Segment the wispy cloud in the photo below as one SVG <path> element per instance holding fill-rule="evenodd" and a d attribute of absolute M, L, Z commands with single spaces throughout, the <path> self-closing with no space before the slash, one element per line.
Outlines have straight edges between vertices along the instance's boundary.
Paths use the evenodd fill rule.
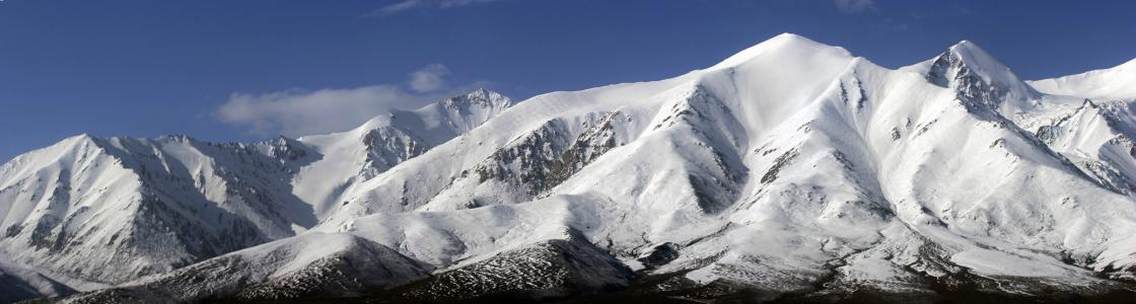
<path fill-rule="evenodd" d="M 499 1 L 501 0 L 402 0 L 395 3 L 382 7 L 376 12 L 381 15 L 389 15 L 414 9 L 427 9 L 431 8 L 442 9 L 466 6 Z"/>
<path fill-rule="evenodd" d="M 387 111 L 401 103 L 413 103 L 412 96 L 397 86 L 380 85 L 345 89 L 325 89 L 314 91 L 293 90 L 260 94 L 234 93 L 217 111 L 217 116 L 222 122 L 252 127 L 252 132 L 265 135 L 276 133 L 292 136 L 330 132 L 348 129 L 353 125 Z"/>
<path fill-rule="evenodd" d="M 446 78 L 450 73 L 449 69 L 440 64 L 431 64 L 416 71 L 410 74 L 409 86 L 414 91 L 422 93 L 435 91 L 441 89 L 446 85 Z"/>
<path fill-rule="evenodd" d="M 835 5 L 838 10 L 844 13 L 861 13 L 875 8 L 875 0 L 833 0 Z"/>
<path fill-rule="evenodd" d="M 289 90 L 259 94 L 235 93 L 215 111 L 216 118 L 225 123 L 247 127 L 254 133 L 264 135 L 281 134 L 291 136 L 328 133 L 350 129 L 369 119 L 396 109 L 416 108 L 446 95 L 460 92 L 486 83 L 478 83 L 461 86 L 449 86 L 446 77 L 450 71 L 442 64 L 432 64 L 410 73 L 406 84 L 381 84 L 361 87 L 312 90 Z"/>

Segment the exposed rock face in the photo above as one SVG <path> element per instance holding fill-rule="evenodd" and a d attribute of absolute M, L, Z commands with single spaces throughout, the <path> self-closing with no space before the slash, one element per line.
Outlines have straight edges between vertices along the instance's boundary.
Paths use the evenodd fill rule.
<path fill-rule="evenodd" d="M 253 145 L 210 148 L 184 140 L 175 145 L 76 139 L 0 168 L 0 203 L 5 213 L 3 249 L 29 248 L 22 260 L 90 276 L 158 275 L 71 297 L 68 301 L 194 301 L 207 299 L 270 300 L 322 297 L 355 297 L 381 301 L 538 300 L 858 301 L 927 302 L 984 297 L 1023 301 L 1104 299 L 1131 291 L 1136 263 L 1136 159 L 1132 158 L 1136 121 L 1127 102 L 1040 93 L 979 47 L 965 41 L 922 63 L 894 70 L 799 36 L 786 34 L 752 47 L 713 66 L 670 79 L 540 95 L 507 109 L 508 101 L 482 90 L 414 111 L 395 112 L 349 132 Z M 90 273 L 95 262 L 76 258 L 88 249 L 111 250 L 122 273 Z M 268 243 L 225 254 L 228 249 L 275 239 Z M 187 150 L 215 157 L 186 158 Z M 157 255 L 158 248 L 173 248 L 170 256 Z"/>
<path fill-rule="evenodd" d="M 619 290 L 628 286 L 634 277 L 633 273 L 625 266 L 606 253 L 590 244 L 579 240 L 550 240 L 530 245 L 526 247 L 502 252 L 488 259 L 439 274 L 429 279 L 407 287 L 401 296 L 420 301 L 439 301 L 478 298 L 506 298 L 533 299 L 552 298 Z"/>
<path fill-rule="evenodd" d="M 429 267 L 408 258 L 387 247 L 354 236 L 316 233 L 288 242 L 274 242 L 225 255 L 154 277 L 150 277 L 118 287 L 75 296 L 65 299 L 69 303 L 141 303 L 168 302 L 196 302 L 210 299 L 233 298 L 246 301 L 259 300 L 283 300 L 307 297 L 333 297 L 360 296 L 364 290 L 397 286 L 426 277 Z"/>
<path fill-rule="evenodd" d="M 222 254 L 287 237 L 315 226 L 325 211 L 353 184 L 362 182 L 482 124 L 513 104 L 507 97 L 484 89 L 452 97 L 413 111 L 397 111 L 390 117 L 382 117 L 348 132 L 298 139 L 280 138 L 254 143 L 211 143 L 184 136 L 167 136 L 154 139 L 119 138 L 99 138 L 83 135 L 20 156 L 0 168 L 0 258 L 80 281 L 99 283 L 120 283 L 148 275 L 163 273 Z"/>

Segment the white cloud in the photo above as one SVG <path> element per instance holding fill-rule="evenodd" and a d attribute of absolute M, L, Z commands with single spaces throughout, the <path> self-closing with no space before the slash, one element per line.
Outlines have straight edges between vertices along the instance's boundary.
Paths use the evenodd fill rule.
<path fill-rule="evenodd" d="M 325 89 L 311 92 L 294 90 L 261 94 L 252 94 L 234 93 L 217 111 L 217 116 L 222 122 L 251 126 L 254 132 L 264 134 L 278 133 L 291 136 L 331 132 L 349 129 L 360 122 L 388 111 L 392 108 L 412 101 L 413 97 L 397 86 L 381 85 L 346 89 Z"/>
<path fill-rule="evenodd" d="M 385 15 L 393 14 L 413 9 L 424 8 L 439 8 L 444 9 L 498 1 L 501 0 L 404 0 L 385 6 L 378 10 L 378 13 Z"/>
<path fill-rule="evenodd" d="M 838 10 L 844 13 L 860 13 L 875 8 L 875 0 L 834 0 L 834 3 Z"/>
<path fill-rule="evenodd" d="M 430 64 L 410 74 L 406 84 L 384 84 L 352 88 L 309 90 L 289 90 L 259 94 L 235 93 L 215 111 L 215 117 L 225 123 L 249 127 L 252 132 L 264 135 L 280 134 L 290 136 L 321 134 L 351 129 L 374 117 L 388 112 L 392 109 L 413 109 L 444 96 L 487 83 L 483 82 L 457 87 L 448 86 L 445 76 L 450 72 L 443 64 Z"/>
<path fill-rule="evenodd" d="M 380 9 L 379 12 L 385 14 L 392 14 L 408 10 L 419 7 L 424 5 L 424 1 L 420 0 L 405 0 L 397 3 L 386 6 Z"/>
<path fill-rule="evenodd" d="M 410 76 L 409 85 L 412 90 L 422 93 L 436 91 L 446 86 L 446 78 L 450 73 L 449 69 L 440 64 L 432 64 L 411 73 Z"/>

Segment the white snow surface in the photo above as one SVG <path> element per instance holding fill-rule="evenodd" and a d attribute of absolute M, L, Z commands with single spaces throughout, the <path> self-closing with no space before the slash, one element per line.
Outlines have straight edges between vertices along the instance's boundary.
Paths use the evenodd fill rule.
<path fill-rule="evenodd" d="M 550 237 L 544 231 L 566 228 L 582 231 L 591 241 L 619 256 L 636 256 L 667 241 L 683 245 L 681 258 L 654 271 L 691 270 L 704 281 L 722 279 L 787 290 L 802 288 L 831 270 L 841 279 L 901 289 L 915 276 L 941 277 L 963 268 L 985 276 L 1035 277 L 1086 284 L 1099 281 L 1091 272 L 1130 267 L 1135 213 L 1132 198 L 1065 154 L 1079 151 L 1066 145 L 1049 146 L 1033 132 L 1075 114 L 1082 100 L 1038 93 L 973 43 L 963 42 L 946 50 L 948 76 L 938 84 L 929 73 L 935 61 L 891 71 L 844 51 L 787 33 L 743 51 L 710 68 L 661 81 L 614 85 L 576 92 L 554 92 L 529 99 L 466 135 L 410 160 L 361 185 L 365 188 L 316 229 L 355 233 L 445 269 L 508 248 Z M 1093 131 L 1070 128 L 1068 136 L 1102 138 L 1085 144 L 1097 145 L 1124 132 L 1114 130 L 1092 136 Z M 597 133 L 608 134 L 612 148 L 588 144 Z M 834 270 L 827 265 L 836 259 L 848 262 Z M 577 165 L 562 165 L 564 158 L 577 161 Z"/>
<path fill-rule="evenodd" d="M 1095 70 L 1079 74 L 1027 82 L 1038 90 L 1049 94 L 1074 96 L 1102 100 L 1136 100 L 1136 86 L 1132 85 L 1136 82 L 1136 58 L 1121 65 L 1106 69 Z"/>
<path fill-rule="evenodd" d="M 344 196 L 355 191 L 356 185 L 392 167 L 405 160 L 416 156 L 431 148 L 472 130 L 512 105 L 510 98 L 481 88 L 468 94 L 452 97 L 413 111 L 395 111 L 387 115 L 377 117 L 350 131 L 332 134 L 302 137 L 297 140 L 313 148 L 324 157 L 300 169 L 293 181 L 294 191 L 299 198 L 314 205 L 317 218 L 323 218 L 343 201 Z"/>
<path fill-rule="evenodd" d="M 321 212 L 337 199 L 336 189 L 351 189 L 352 182 L 359 182 L 438 144 L 472 129 L 511 105 L 511 100 L 497 93 L 482 89 L 441 101 L 413 111 L 396 111 L 348 132 L 297 139 L 282 138 L 250 144 L 220 144 L 201 141 L 185 136 L 167 136 L 154 139 L 92 137 L 84 134 L 64 140 L 54 145 L 21 155 L 0 167 L 0 257 L 19 265 L 89 281 L 112 284 L 167 271 L 231 251 L 298 234 L 318 224 Z"/>
<path fill-rule="evenodd" d="M 1027 84 L 983 49 L 965 40 L 925 62 L 892 71 L 843 50 L 792 34 L 782 34 L 738 53 L 713 66 L 665 80 L 611 85 L 581 91 L 544 93 L 511 107 L 499 97 L 474 111 L 448 111 L 445 103 L 372 121 L 353 131 L 297 139 L 312 154 L 284 162 L 285 184 L 260 187 L 286 199 L 265 201 L 289 212 L 260 217 L 262 209 L 238 207 L 248 201 L 212 205 L 238 214 L 273 242 L 216 258 L 230 258 L 284 246 L 307 248 L 318 238 L 347 235 L 379 244 L 443 272 L 469 265 L 509 250 L 578 235 L 623 260 L 641 256 L 666 243 L 678 244 L 679 258 L 647 271 L 654 273 L 688 272 L 686 277 L 697 282 L 731 281 L 776 291 L 808 290 L 821 279 L 893 290 L 926 289 L 922 279 L 970 275 L 996 280 L 1015 278 L 1065 286 L 1099 286 L 1111 279 L 1131 279 L 1136 265 L 1136 166 L 1132 111 L 1121 102 L 1092 100 L 1100 91 L 1055 92 L 1039 82 Z M 98 151 L 100 141 L 82 136 L 21 157 L 0 168 L 0 206 L 6 226 L 38 218 L 92 216 L 115 211 L 117 219 L 137 217 L 130 203 L 144 182 L 112 160 L 96 168 L 85 164 L 109 157 Z M 63 169 L 72 170 L 70 185 L 87 189 L 123 185 L 68 201 L 64 209 L 90 205 L 92 211 L 59 213 L 44 194 L 55 190 L 35 181 L 57 181 Z M 322 250 L 288 256 L 295 262 L 270 263 L 256 273 L 285 273 L 316 261 Z M 111 239 L 106 229 L 63 227 L 71 235 L 84 235 L 93 251 Z M 1093 87 L 1136 87 L 1131 78 L 1099 78 Z M 8 248 L 30 242 L 31 232 L 24 230 L 0 242 Z M 368 133 L 378 137 L 379 149 L 355 149 Z M 65 255 L 38 249 L 45 258 L 6 253 L 33 262 Z M 217 229 L 210 215 L 184 225 Z M 39 261 L 39 267 L 74 267 Z M 182 163 L 196 173 L 208 167 Z M 208 257 L 186 255 L 185 262 Z"/>

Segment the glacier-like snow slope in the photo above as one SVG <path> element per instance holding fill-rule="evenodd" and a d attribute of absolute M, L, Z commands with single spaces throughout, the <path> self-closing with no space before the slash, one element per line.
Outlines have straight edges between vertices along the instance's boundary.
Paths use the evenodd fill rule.
<path fill-rule="evenodd" d="M 779 293 L 825 290 L 835 293 L 867 288 L 896 292 L 930 293 L 945 286 L 975 286 L 1006 293 L 1036 293 L 1050 289 L 1090 293 L 1119 286 L 1116 280 L 1131 280 L 1136 258 L 1136 206 L 1133 198 L 1132 115 L 1125 109 L 1081 97 L 1050 95 L 1018 79 L 1010 70 L 973 43 L 963 41 L 928 61 L 895 70 L 883 68 L 844 50 L 785 33 L 743 51 L 711 67 L 666 80 L 613 85 L 575 92 L 553 92 L 522 102 L 472 130 L 340 192 L 335 207 L 320 208 L 321 222 L 310 233 L 349 234 L 394 249 L 407 258 L 433 266 L 436 285 L 465 277 L 478 285 L 486 281 L 469 270 L 497 264 L 495 257 L 542 247 L 551 240 L 584 240 L 645 274 L 678 274 L 694 284 L 726 283 Z M 626 282 L 618 270 L 604 270 L 596 281 Z M 506 278 L 518 269 L 500 269 L 498 285 L 516 284 Z M 305 242 L 300 236 L 278 242 Z M 269 250 L 269 244 L 248 250 Z"/>
<path fill-rule="evenodd" d="M 222 253 L 254 245 L 270 239 L 293 236 L 293 225 L 315 225 L 314 217 L 301 215 L 310 207 L 286 191 L 288 187 L 287 160 L 302 158 L 301 150 L 285 139 L 251 145 L 236 144 L 217 145 L 179 136 L 151 139 L 113 138 L 104 139 L 81 135 L 66 140 L 53 146 L 22 155 L 0 168 L 0 208 L 3 212 L 4 237 L 0 242 L 3 253 L 13 261 L 36 266 L 92 281 L 117 282 L 150 273 L 162 272 Z"/>
<path fill-rule="evenodd" d="M 0 256 L 13 262 L 82 281 L 118 283 L 150 274 L 161 273 L 214 256 L 293 235 L 316 225 L 338 192 L 473 128 L 510 106 L 511 100 L 492 91 L 478 90 L 464 95 L 452 97 L 413 111 L 396 111 L 348 132 L 294 139 L 283 138 L 251 144 L 221 144 L 205 142 L 182 136 L 169 136 L 156 139 L 73 137 L 52 146 L 21 155 L 0 167 Z"/>
<path fill-rule="evenodd" d="M 1136 58 L 1120 65 L 1112 68 L 1091 71 L 1079 74 L 1055 78 L 1027 82 L 1039 91 L 1050 94 L 1075 96 L 1100 100 L 1136 100 L 1136 86 L 1132 85 L 1136 82 Z"/>
<path fill-rule="evenodd" d="M 413 111 L 394 111 L 387 115 L 377 117 L 352 130 L 341 133 L 301 137 L 297 140 L 312 147 L 324 157 L 299 170 L 293 181 L 296 195 L 314 206 L 317 217 L 321 219 L 344 202 L 344 196 L 356 190 L 356 185 L 377 175 L 406 160 L 419 155 L 432 148 L 471 130 L 513 105 L 510 99 L 498 93 L 483 89 L 479 89 L 464 95 L 448 98 Z"/>
<path fill-rule="evenodd" d="M 1136 189 L 1136 162 L 1133 138 L 1136 134 L 1136 90 L 1136 59 L 1116 67 L 1069 76 L 1027 82 L 1038 91 L 1078 100 L 1076 110 L 1052 111 L 1053 118 L 1039 126 L 1036 133 L 1043 140 L 1078 164 L 1082 169 L 1112 188 L 1131 195 Z"/>

